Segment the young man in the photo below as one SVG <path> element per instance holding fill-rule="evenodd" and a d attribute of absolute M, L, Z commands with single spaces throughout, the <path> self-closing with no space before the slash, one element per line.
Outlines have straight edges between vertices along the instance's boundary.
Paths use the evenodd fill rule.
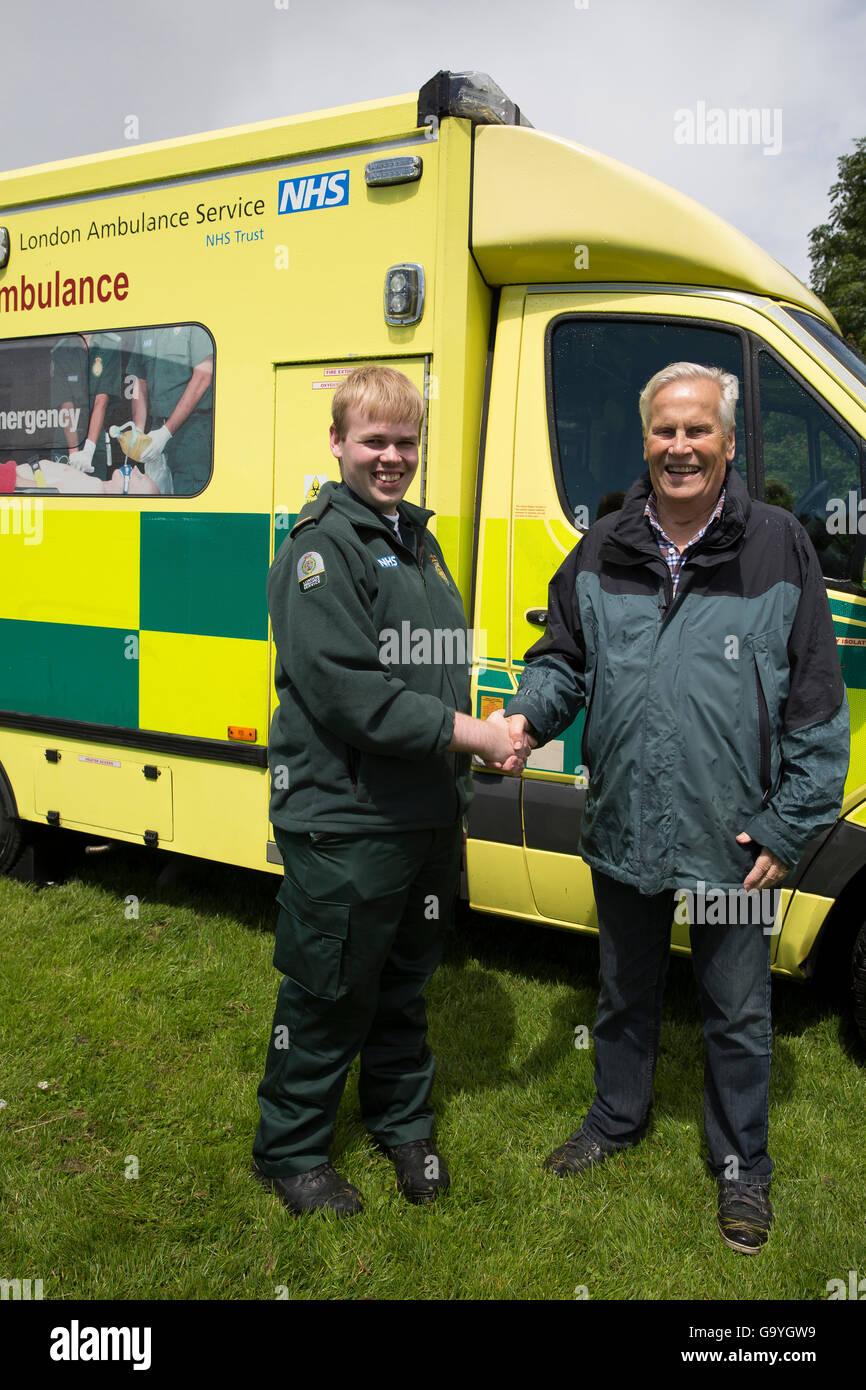
<path fill-rule="evenodd" d="M 427 1026 L 423 991 L 438 962 L 457 887 L 470 753 L 517 768 L 505 727 L 469 718 L 469 652 L 462 600 L 427 524 L 432 514 L 403 500 L 417 469 L 423 398 L 403 374 L 386 367 L 363 367 L 352 372 L 334 396 L 330 451 L 340 461 L 341 484 L 328 483 L 303 511 L 270 570 L 268 600 L 276 647 L 277 710 L 270 733 L 271 819 L 284 864 L 274 962 L 283 973 L 259 1098 L 261 1118 L 254 1146 L 254 1174 L 295 1213 L 325 1208 L 347 1216 L 361 1209 L 360 1193 L 330 1167 L 328 1154 L 335 1114 L 351 1063 L 360 1052 L 359 1098 L 364 1122 L 396 1169 L 399 1189 L 410 1202 L 431 1202 L 450 1185 L 446 1167 L 431 1138 L 434 1061 L 425 1041 Z"/>

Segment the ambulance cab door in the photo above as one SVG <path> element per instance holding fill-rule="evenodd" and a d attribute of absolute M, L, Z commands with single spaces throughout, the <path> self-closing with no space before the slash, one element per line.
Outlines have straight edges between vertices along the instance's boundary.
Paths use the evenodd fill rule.
<path fill-rule="evenodd" d="M 645 469 L 638 404 L 639 391 L 652 374 L 674 360 L 716 363 L 749 383 L 747 336 L 737 326 L 712 321 L 704 303 L 673 295 L 579 291 L 557 293 L 529 288 L 526 293 L 521 339 L 515 424 L 511 529 L 510 654 L 515 678 L 519 678 L 525 652 L 545 631 L 548 582 L 590 525 L 621 504 L 626 491 Z M 568 729 L 532 755 L 523 778 L 521 806 L 527 875 L 538 917 L 565 925 L 594 928 L 596 919 L 590 871 L 577 852 L 588 774 L 582 757 L 583 710 Z M 747 443 L 742 408 L 738 414 L 736 465 L 747 482 Z"/>
<path fill-rule="evenodd" d="M 510 651 L 514 676 L 519 677 L 523 653 L 544 631 L 547 583 L 584 529 L 621 505 L 625 492 L 646 469 L 637 397 L 650 376 L 673 361 L 714 364 L 738 377 L 740 394 L 735 420 L 736 454 L 733 462 L 753 497 L 790 510 L 810 532 L 825 577 L 852 714 L 852 758 L 846 790 L 853 797 L 864 784 L 866 699 L 863 657 L 866 603 L 862 582 L 864 544 L 859 524 L 866 428 L 863 376 L 836 360 L 794 313 L 760 298 L 624 288 L 617 291 L 527 292 L 522 325 L 515 424 L 511 531 Z M 527 874 L 539 917 L 564 924 L 595 925 L 590 873 L 577 853 L 580 822 L 590 770 L 582 765 L 583 711 L 569 729 L 533 755 L 523 779 L 521 806 Z M 687 949 L 686 929 L 674 928 L 676 949 Z M 774 963 L 786 944 L 784 932 L 774 943 Z M 785 914 L 792 890 L 786 887 L 779 913 Z"/>

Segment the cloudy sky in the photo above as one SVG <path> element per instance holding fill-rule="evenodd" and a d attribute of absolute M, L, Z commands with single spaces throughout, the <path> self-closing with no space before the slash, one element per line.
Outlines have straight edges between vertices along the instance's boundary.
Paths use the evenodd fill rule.
<path fill-rule="evenodd" d="M 805 280 L 809 278 L 808 232 L 826 217 L 838 160 L 866 130 L 866 0 L 602 0 L 190 0 L 146 0 L 141 5 L 104 0 L 34 0 L 6 8 L 3 26 L 3 119 L 0 125 L 0 167 L 7 170 L 123 146 L 126 117 L 136 115 L 142 143 L 415 90 L 439 68 L 486 70 L 519 105 L 536 127 L 610 154 L 686 192 L 743 230 Z M 763 131 L 753 143 L 708 143 L 720 127 L 718 113 L 741 108 L 763 113 Z"/>

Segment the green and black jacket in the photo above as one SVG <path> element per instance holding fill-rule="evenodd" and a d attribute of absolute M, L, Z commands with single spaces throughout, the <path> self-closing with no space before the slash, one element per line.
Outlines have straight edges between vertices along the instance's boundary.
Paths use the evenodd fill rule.
<path fill-rule="evenodd" d="M 545 744 L 586 708 L 581 759 L 590 776 L 581 830 L 579 851 L 588 864 L 647 895 L 702 882 L 727 889 L 741 888 L 755 853 L 734 839 L 743 830 L 792 868 L 811 837 L 838 816 L 849 758 L 849 716 L 825 585 L 812 544 L 798 520 L 779 507 L 751 501 L 738 472 L 728 467 L 724 512 L 684 561 L 675 600 L 670 573 L 643 509 L 652 486 L 647 472 L 629 490 L 622 509 L 596 522 L 560 567 L 550 584 L 546 634 L 526 653 L 526 668 L 506 714 L 523 713 Z"/>
<path fill-rule="evenodd" d="M 280 702 L 270 730 L 269 759 L 272 781 L 270 820 L 290 832 L 361 833 L 446 827 L 463 814 L 469 799 L 469 757 L 448 752 L 456 710 L 470 712 L 469 653 L 463 604 L 435 538 L 425 529 L 432 513 L 402 501 L 398 508 L 402 535 L 414 527 L 417 554 L 397 539 L 391 526 L 344 485 L 328 483 L 303 511 L 271 567 L 266 591 L 276 647 L 275 682 Z"/>

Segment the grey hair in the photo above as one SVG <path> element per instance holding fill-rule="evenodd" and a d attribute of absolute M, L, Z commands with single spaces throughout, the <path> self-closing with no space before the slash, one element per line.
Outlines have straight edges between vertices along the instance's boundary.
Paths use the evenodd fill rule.
<path fill-rule="evenodd" d="M 639 406 L 644 439 L 647 434 L 651 405 L 657 393 L 666 386 L 683 379 L 707 379 L 716 383 L 720 391 L 719 421 L 723 433 L 728 436 L 734 428 L 736 407 L 739 394 L 739 384 L 736 376 L 721 369 L 688 362 L 676 362 L 658 371 L 646 384 L 639 396 Z"/>

